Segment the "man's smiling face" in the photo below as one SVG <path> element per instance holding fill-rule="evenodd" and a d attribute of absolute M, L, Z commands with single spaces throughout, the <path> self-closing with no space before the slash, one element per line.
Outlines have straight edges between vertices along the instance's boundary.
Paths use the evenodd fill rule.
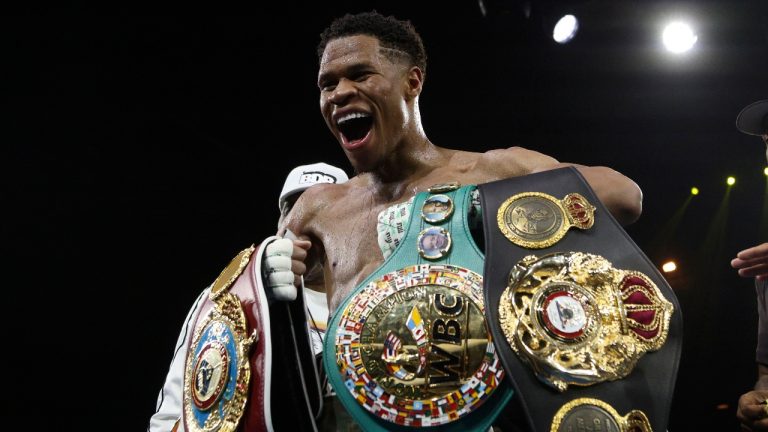
<path fill-rule="evenodd" d="M 318 78 L 321 112 L 331 132 L 337 139 L 357 172 L 366 172 L 375 169 L 387 155 L 393 151 L 405 132 L 404 124 L 408 121 L 408 112 L 404 92 L 407 87 L 406 73 L 408 69 L 405 63 L 398 62 L 383 54 L 378 39 L 365 35 L 355 35 L 332 40 L 327 44 L 320 62 Z"/>

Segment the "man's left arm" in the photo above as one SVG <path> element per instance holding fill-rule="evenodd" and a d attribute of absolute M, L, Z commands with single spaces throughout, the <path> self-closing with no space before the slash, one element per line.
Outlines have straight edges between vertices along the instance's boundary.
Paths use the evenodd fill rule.
<path fill-rule="evenodd" d="M 602 202 L 621 225 L 625 226 L 635 222 L 639 218 L 642 211 L 642 192 L 639 186 L 632 180 L 611 168 L 600 166 L 588 166 L 566 163 L 559 163 L 551 169 L 572 166 L 576 167 Z"/>
<path fill-rule="evenodd" d="M 642 211 L 642 192 L 638 185 L 632 180 L 611 168 L 600 166 L 589 166 L 560 162 L 552 157 L 539 152 L 517 146 L 502 150 L 492 150 L 484 154 L 492 169 L 502 166 L 511 171 L 501 174 L 512 175 L 523 175 L 572 166 L 578 169 L 600 200 L 617 220 L 621 224 L 625 226 L 635 222 L 639 217 Z"/>

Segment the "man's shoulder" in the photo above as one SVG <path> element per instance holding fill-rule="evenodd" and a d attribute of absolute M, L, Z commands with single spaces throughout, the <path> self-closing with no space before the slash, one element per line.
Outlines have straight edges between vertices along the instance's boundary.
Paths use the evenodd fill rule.
<path fill-rule="evenodd" d="M 458 167 L 465 166 L 469 164 L 476 166 L 489 162 L 494 163 L 504 160 L 513 160 L 517 158 L 525 158 L 537 153 L 521 147 L 515 146 L 516 147 L 490 149 L 482 152 L 455 150 L 451 158 L 451 164 Z"/>
<path fill-rule="evenodd" d="M 295 205 L 296 213 L 304 218 L 313 218 L 325 213 L 330 209 L 340 206 L 347 206 L 354 201 L 354 197 L 357 195 L 354 190 L 353 180 L 340 184 L 317 184 L 308 189 L 300 196 Z"/>
<path fill-rule="evenodd" d="M 511 147 L 491 149 L 482 154 L 486 156 L 499 157 L 505 157 L 528 158 L 534 157 L 537 158 L 550 158 L 542 153 L 520 146 L 512 146 Z"/>
<path fill-rule="evenodd" d="M 339 184 L 333 183 L 321 183 L 314 185 L 306 190 L 300 199 L 306 196 L 310 198 L 312 202 L 320 198 L 336 198 L 344 196 L 346 194 L 349 187 L 349 182 Z"/>
<path fill-rule="evenodd" d="M 495 171 L 502 171 L 498 174 L 513 176 L 526 174 L 544 169 L 553 166 L 559 162 L 555 159 L 542 153 L 519 146 L 513 146 L 506 148 L 491 149 L 483 153 L 478 163 Z"/>

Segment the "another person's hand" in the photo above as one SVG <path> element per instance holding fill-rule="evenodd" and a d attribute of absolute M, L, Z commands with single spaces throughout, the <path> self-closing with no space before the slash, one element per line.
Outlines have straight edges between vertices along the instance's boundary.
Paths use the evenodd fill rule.
<path fill-rule="evenodd" d="M 731 261 L 732 267 L 738 269 L 738 274 L 743 277 L 755 277 L 759 280 L 764 280 L 768 279 L 768 243 L 765 243 L 746 249 L 738 253 L 736 258 Z"/>
<path fill-rule="evenodd" d="M 311 245 L 309 240 L 293 240 L 281 238 L 267 244 L 263 260 L 263 272 L 266 277 L 265 286 L 276 300 L 289 301 L 295 300 L 297 296 L 297 287 L 301 287 L 301 276 L 307 271 L 304 262 L 307 256 L 307 252 Z"/>
<path fill-rule="evenodd" d="M 755 431 L 768 431 L 768 406 L 765 402 L 768 397 L 768 391 L 760 390 L 753 390 L 741 396 L 738 403 L 737 417 L 740 422 L 750 430 Z"/>

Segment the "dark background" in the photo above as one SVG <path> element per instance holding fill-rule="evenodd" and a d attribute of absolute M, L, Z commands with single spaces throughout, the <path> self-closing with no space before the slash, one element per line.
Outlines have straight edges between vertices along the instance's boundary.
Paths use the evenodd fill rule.
<path fill-rule="evenodd" d="M 485 1 L 485 16 L 478 2 L 340 2 L 310 6 L 289 3 L 238 10 L 199 9 L 196 17 L 181 17 L 168 10 L 157 16 L 137 16 L 142 11 L 69 8 L 1 18 L 3 133 L 0 148 L 4 293 L 4 412 L 47 430 L 144 430 L 168 367 L 179 329 L 191 303 L 238 251 L 274 232 L 278 213 L 276 203 L 285 175 L 297 164 L 324 161 L 352 170 L 319 114 L 315 49 L 320 31 L 337 15 L 373 9 L 411 20 L 424 38 L 430 61 L 420 105 L 428 137 L 439 146 L 475 151 L 518 145 L 551 155 L 562 161 L 611 166 L 635 180 L 644 191 L 644 214 L 627 231 L 657 265 L 674 257 L 680 269 L 668 278 L 681 302 L 685 319 L 685 342 L 669 430 L 739 430 L 734 417 L 738 396 L 752 386 L 755 377 L 754 352 L 757 321 L 752 280 L 738 278 L 728 264 L 737 251 L 768 239 L 757 230 L 766 217 L 765 151 L 758 138 L 740 134 L 733 124 L 741 107 L 768 96 L 768 0 L 678 1 L 645 0 L 533 1 L 527 14 L 519 1 Z M 664 51 L 660 38 L 664 22 L 675 17 L 688 17 L 700 38 L 692 51 L 679 57 Z M 570 44 L 559 46 L 548 37 L 547 20 L 566 8 L 581 18 L 581 30 Z M 726 200 L 725 176 L 738 177 Z M 690 186 L 698 186 L 702 193 L 690 200 Z"/>

